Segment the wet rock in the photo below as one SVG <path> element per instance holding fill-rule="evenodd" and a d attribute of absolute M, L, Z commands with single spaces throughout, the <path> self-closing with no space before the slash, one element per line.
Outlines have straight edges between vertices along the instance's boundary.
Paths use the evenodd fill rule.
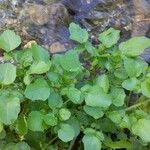
<path fill-rule="evenodd" d="M 149 63 L 150 63 L 150 48 L 148 48 L 143 52 L 145 53 L 141 54 L 140 58 L 144 60 Z"/>
<path fill-rule="evenodd" d="M 46 7 L 49 13 L 50 21 L 53 20 L 53 24 L 57 25 L 55 26 L 65 25 L 66 23 L 66 26 L 69 22 L 69 15 L 67 10 L 65 6 L 61 3 L 55 3 L 51 4 L 46 6 L 48 7 Z"/>
<path fill-rule="evenodd" d="M 69 42 L 69 38 L 68 29 L 64 27 L 67 26 L 69 23 L 69 17 L 68 12 L 66 8 L 63 4 L 59 3 L 51 3 L 47 5 L 35 4 L 27 4 L 25 7 L 27 14 L 29 14 L 29 22 L 27 30 L 26 30 L 28 34 L 32 37 L 36 37 L 37 38 L 33 40 L 35 40 L 43 46 L 53 52 L 53 51 L 58 52 L 66 50 L 67 47 L 68 49 L 68 45 L 66 44 L 69 44 L 69 47 L 72 47 Z M 30 7 L 27 6 L 30 5 Z M 26 21 L 27 23 L 27 18 Z M 53 44 L 52 46 L 50 45 Z"/>
<path fill-rule="evenodd" d="M 77 17 L 77 15 L 81 17 L 83 16 L 81 15 L 85 15 L 92 10 L 93 10 L 96 5 L 102 1 L 100 0 L 63 0 L 63 3 L 73 11 L 74 11 L 74 12 L 76 15 Z"/>
<path fill-rule="evenodd" d="M 125 38 L 130 36 L 131 24 L 132 23 L 131 18 L 135 16 L 133 9 L 134 7 L 134 3 L 130 3 L 134 0 L 72 0 L 10 0 L 0 0 L 0 32 L 8 28 L 14 30 L 23 38 L 23 44 L 33 40 L 37 41 L 41 45 L 53 52 L 57 52 L 72 49 L 75 45 L 73 41 L 69 40 L 69 33 L 68 28 L 69 22 L 73 21 L 79 24 L 84 27 L 86 27 L 90 34 L 91 40 L 94 44 L 98 42 L 97 37 L 98 33 L 104 30 L 110 26 L 121 30 Z M 146 20 L 143 17 L 142 20 Z"/>
<path fill-rule="evenodd" d="M 66 50 L 65 46 L 59 42 L 55 42 L 53 43 L 52 43 L 49 50 L 51 51 L 49 52 L 53 54 L 56 53 L 65 52 Z"/>
<path fill-rule="evenodd" d="M 54 3 L 47 5 L 35 4 L 31 4 L 28 6 L 27 4 L 25 7 L 26 12 L 28 13 L 30 17 L 34 24 L 35 23 L 37 25 L 44 25 L 48 23 L 51 25 L 55 25 L 64 24 L 69 21 L 69 16 L 66 8 L 63 4 L 59 3 Z"/>
<path fill-rule="evenodd" d="M 149 2 L 145 0 L 133 0 L 134 6 L 135 16 L 133 18 L 133 27 L 132 36 L 141 36 L 146 35 L 147 31 L 149 30 L 150 22 L 150 2 Z"/>
<path fill-rule="evenodd" d="M 150 29 L 150 1 L 144 0 L 133 0 L 134 8 L 134 14 L 135 12 L 133 19 L 132 32 L 132 36 L 147 36 L 147 33 Z M 140 57 L 147 62 L 150 63 L 150 48 L 149 48 L 144 51 L 144 52 Z"/>
<path fill-rule="evenodd" d="M 47 23 L 48 23 L 49 19 L 49 13 L 47 9 L 46 7 L 45 9 L 45 6 L 38 4 L 33 4 L 35 5 L 26 6 L 26 8 L 25 8 L 27 13 L 29 14 L 30 18 L 33 22 L 34 23 L 37 25 L 43 25 Z"/>

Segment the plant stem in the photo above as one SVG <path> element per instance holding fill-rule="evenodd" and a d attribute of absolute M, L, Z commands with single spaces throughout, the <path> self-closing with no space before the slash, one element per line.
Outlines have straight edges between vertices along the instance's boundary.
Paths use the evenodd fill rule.
<path fill-rule="evenodd" d="M 3 89 L 3 85 L 1 85 L 1 91 Z"/>
<path fill-rule="evenodd" d="M 71 100 L 68 100 L 64 102 L 63 105 L 63 106 L 67 106 L 65 105 Z"/>
<path fill-rule="evenodd" d="M 45 150 L 46 150 L 50 144 L 52 144 L 58 137 L 59 136 L 55 136 L 52 140 L 49 141 L 47 145 L 42 149 Z"/>
<path fill-rule="evenodd" d="M 142 105 L 147 104 L 150 102 L 150 101 L 146 100 L 148 101 L 144 101 L 131 106 L 125 109 L 125 111 L 130 111 Z"/>
<path fill-rule="evenodd" d="M 72 150 L 73 147 L 77 138 L 77 135 L 70 143 L 68 150 Z"/>

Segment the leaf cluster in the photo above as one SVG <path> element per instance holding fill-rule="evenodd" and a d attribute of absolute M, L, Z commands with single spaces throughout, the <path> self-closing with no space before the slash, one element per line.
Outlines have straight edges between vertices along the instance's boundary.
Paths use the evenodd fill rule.
<path fill-rule="evenodd" d="M 76 48 L 68 51 L 64 54 L 55 54 L 52 56 L 42 47 L 34 43 L 23 48 L 20 48 L 21 41 L 20 37 L 10 30 L 7 30 L 0 35 L 0 47 L 4 52 L 4 63 L 0 63 L 0 149 L 5 150 L 46 150 L 71 149 L 74 145 L 78 150 L 123 149 L 131 150 L 136 149 L 149 149 L 150 135 L 150 114 L 149 110 L 150 92 L 150 66 L 140 56 L 146 48 L 150 47 L 150 39 L 145 37 L 134 37 L 124 42 L 119 43 L 120 35 L 120 31 L 110 28 L 99 35 L 99 44 L 94 47 L 90 41 L 88 32 L 75 23 L 71 23 L 69 28 L 70 34 L 70 39 L 74 40 L 77 44 Z"/>

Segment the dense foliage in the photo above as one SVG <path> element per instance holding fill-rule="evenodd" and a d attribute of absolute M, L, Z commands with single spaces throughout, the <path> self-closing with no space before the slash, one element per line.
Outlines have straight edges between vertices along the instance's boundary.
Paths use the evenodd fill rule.
<path fill-rule="evenodd" d="M 0 92 L 0 149 L 5 150 L 28 150 L 32 149 L 39 150 L 49 150 L 66 149 L 70 150 L 74 147 L 79 150 L 119 149 L 124 148 L 129 150 L 140 149 L 150 149 L 148 144 L 150 141 L 150 113 L 149 109 L 150 95 L 150 66 L 140 56 L 146 48 L 150 47 L 150 39 L 145 37 L 134 37 L 124 42 L 118 44 L 120 36 L 120 31 L 111 28 L 99 35 L 99 44 L 95 47 L 90 43 L 88 31 L 71 22 L 69 29 L 71 39 L 78 43 L 76 48 L 68 51 L 64 54 L 56 54 L 51 57 L 47 51 L 37 44 L 30 42 L 22 49 L 18 48 L 21 43 L 20 37 L 10 30 L 7 30 L 0 35 L 0 47 L 4 52 L 3 61 L 0 65 L 0 83 L 1 87 Z"/>

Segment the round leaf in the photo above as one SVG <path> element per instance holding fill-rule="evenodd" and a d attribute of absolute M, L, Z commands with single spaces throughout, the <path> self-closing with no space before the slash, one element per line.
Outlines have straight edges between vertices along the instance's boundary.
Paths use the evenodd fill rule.
<path fill-rule="evenodd" d="M 142 94 L 149 98 L 150 98 L 150 83 L 149 79 L 144 81 L 141 83 L 141 86 Z"/>
<path fill-rule="evenodd" d="M 106 94 L 108 92 L 109 88 L 109 80 L 107 75 L 104 74 L 100 76 L 96 79 L 96 84 L 101 87 L 104 91 Z"/>
<path fill-rule="evenodd" d="M 106 31 L 105 31 L 99 35 L 99 39 L 103 44 L 105 46 L 108 48 L 109 48 L 116 44 L 118 41 L 120 37 L 120 31 L 118 30 L 112 29 L 114 28 L 110 28 Z"/>
<path fill-rule="evenodd" d="M 16 77 L 16 68 L 13 64 L 7 63 L 5 64 L 0 64 L 0 84 L 7 85 L 8 85 L 14 82 L 14 81 Z"/>
<path fill-rule="evenodd" d="M 123 42 L 119 45 L 119 49 L 121 50 L 124 55 L 133 57 L 138 56 L 143 53 L 146 48 L 150 47 L 150 39 L 145 37 L 134 37 L 130 39 L 125 42 Z"/>
<path fill-rule="evenodd" d="M 28 144 L 24 142 L 20 142 L 16 144 L 16 146 L 18 149 L 19 150 L 30 150 L 30 148 Z"/>
<path fill-rule="evenodd" d="M 4 31 L 0 36 L 0 48 L 6 51 L 7 52 L 11 51 L 18 47 L 21 43 L 21 38 L 17 35 L 16 35 L 14 31 L 8 30 Z"/>
<path fill-rule="evenodd" d="M 111 105 L 112 101 L 109 95 L 105 93 L 103 89 L 97 86 L 94 87 L 93 86 L 85 98 L 85 101 L 88 106 L 96 107 L 100 107 L 107 108 Z"/>
<path fill-rule="evenodd" d="M 80 43 L 84 43 L 88 40 L 89 36 L 87 31 L 85 30 L 87 29 L 83 29 L 78 25 L 74 23 L 71 23 L 69 27 L 70 35 L 70 39 L 71 39 Z"/>
<path fill-rule="evenodd" d="M 84 150 L 100 150 L 101 148 L 101 142 L 100 141 L 96 136 L 92 135 L 85 135 L 82 140 L 84 144 Z"/>
<path fill-rule="evenodd" d="M 63 69 L 67 70 L 65 71 L 74 72 L 79 71 L 81 69 L 81 65 L 79 60 L 79 56 L 78 56 L 77 52 L 72 50 L 73 51 L 68 51 L 68 52 L 64 54 L 66 55 L 62 55 L 59 59 L 59 62 Z"/>
<path fill-rule="evenodd" d="M 144 119 L 139 119 L 137 123 L 132 126 L 132 130 L 133 134 L 137 135 L 145 142 L 150 142 L 150 120 Z"/>
<path fill-rule="evenodd" d="M 71 113 L 67 108 L 63 108 L 59 110 L 59 115 L 61 120 L 65 120 L 64 121 L 69 119 L 71 115 Z"/>
<path fill-rule="evenodd" d="M 14 122 L 17 118 L 20 111 L 20 102 L 19 98 L 12 95 L 8 93 L 5 93 L 4 91 L 4 93 L 0 95 L 0 122 L 5 123 L 3 124 L 9 125 L 13 123 L 14 123 Z"/>
<path fill-rule="evenodd" d="M 59 108 L 62 107 L 63 103 L 62 97 L 57 93 L 55 92 L 51 92 L 49 97 L 48 100 L 48 104 L 51 109 Z"/>
<path fill-rule="evenodd" d="M 32 111 L 29 115 L 28 119 L 27 120 L 28 128 L 33 131 L 44 131 L 45 127 L 43 121 L 43 114 L 39 111 Z"/>
<path fill-rule="evenodd" d="M 40 100 L 45 101 L 47 98 L 48 100 L 48 98 L 50 94 L 50 90 L 49 86 L 45 80 L 41 78 L 38 79 L 33 83 L 27 86 L 24 95 L 25 93 L 26 98 L 27 98 L 33 101 L 38 100 Z"/>
<path fill-rule="evenodd" d="M 71 88 L 67 89 L 67 95 L 70 100 L 75 104 L 80 104 L 82 102 L 81 95 L 81 91 L 73 87 L 69 87 Z"/>
<path fill-rule="evenodd" d="M 41 74 L 45 73 L 49 71 L 51 65 L 50 61 L 46 62 L 42 61 L 38 61 L 40 62 L 35 62 L 31 65 L 30 70 L 30 74 Z"/>
<path fill-rule="evenodd" d="M 138 79 L 134 78 L 129 78 L 131 79 L 124 80 L 122 84 L 123 85 L 121 86 L 127 90 L 131 91 L 135 90 L 137 85 L 138 85 L 139 81 Z"/>
<path fill-rule="evenodd" d="M 101 108 L 97 107 L 92 107 L 85 105 L 83 108 L 86 113 L 91 116 L 95 119 L 97 119 L 101 118 L 104 114 L 103 110 Z"/>
<path fill-rule="evenodd" d="M 129 77 L 138 77 L 147 70 L 148 66 L 148 64 L 144 61 L 140 59 L 126 58 L 124 61 L 124 66 L 127 73 Z"/>
<path fill-rule="evenodd" d="M 58 131 L 58 136 L 62 141 L 67 142 L 71 141 L 74 137 L 75 136 L 75 132 L 72 126 L 68 124 L 62 124 L 60 129 Z"/>
<path fill-rule="evenodd" d="M 44 120 L 47 125 L 53 126 L 57 125 L 58 121 L 57 117 L 54 117 L 56 116 L 52 113 L 48 113 L 50 114 L 46 114 L 44 117 Z"/>
<path fill-rule="evenodd" d="M 111 93 L 112 99 L 112 103 L 116 106 L 118 107 L 123 105 L 124 103 L 125 98 L 126 96 L 124 90 L 120 88 L 112 88 Z"/>

